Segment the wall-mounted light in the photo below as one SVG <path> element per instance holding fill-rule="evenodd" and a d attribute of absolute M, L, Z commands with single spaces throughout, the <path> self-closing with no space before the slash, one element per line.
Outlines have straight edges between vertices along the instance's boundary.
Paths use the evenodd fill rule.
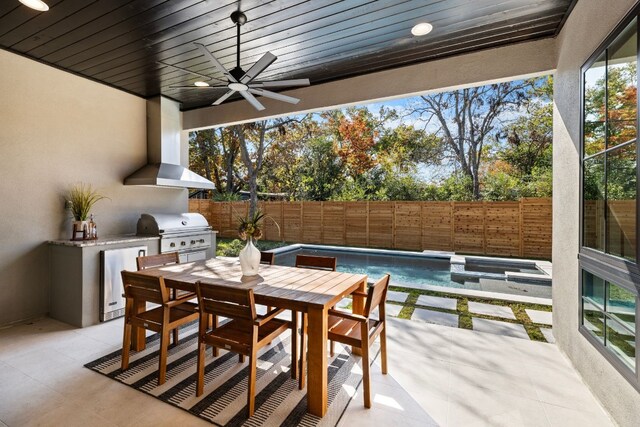
<path fill-rule="evenodd" d="M 414 36 L 421 36 L 425 35 L 429 33 L 433 30 L 433 26 L 431 24 L 424 22 L 426 23 L 419 23 L 412 27 L 411 32 Z"/>
<path fill-rule="evenodd" d="M 22 4 L 35 10 L 45 12 L 43 11 L 48 11 L 49 9 L 48 5 L 43 1 L 39 0 L 19 0 Z"/>

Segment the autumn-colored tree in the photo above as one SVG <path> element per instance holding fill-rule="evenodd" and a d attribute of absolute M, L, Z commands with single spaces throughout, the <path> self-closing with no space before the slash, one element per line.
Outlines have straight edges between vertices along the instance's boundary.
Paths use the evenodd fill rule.
<path fill-rule="evenodd" d="M 203 175 L 208 179 L 214 182 L 218 193 L 233 194 L 237 192 L 239 184 L 240 178 L 238 174 L 237 161 L 240 148 L 238 141 L 234 136 L 230 129 L 220 128 L 211 128 L 190 133 L 190 165 L 191 169 Z"/>
<path fill-rule="evenodd" d="M 637 66 L 635 61 L 617 65 L 609 66 L 605 75 L 604 66 L 597 64 L 587 76 L 596 73 L 601 75 L 592 81 L 586 80 L 585 87 L 584 147 L 586 155 L 594 154 L 605 149 L 606 144 L 613 146 L 632 140 L 636 137 L 637 85 Z M 605 118 L 609 119 L 607 125 L 607 135 L 605 135 Z M 608 99 L 605 104 L 605 98 L 608 94 Z"/>
<path fill-rule="evenodd" d="M 373 168 L 376 164 L 373 147 L 379 134 L 377 127 L 378 123 L 374 121 L 366 108 L 351 108 L 344 111 L 339 110 L 330 112 L 326 112 L 323 116 L 335 139 L 335 149 L 343 164 L 347 172 L 353 179 L 357 179 L 364 173 Z"/>

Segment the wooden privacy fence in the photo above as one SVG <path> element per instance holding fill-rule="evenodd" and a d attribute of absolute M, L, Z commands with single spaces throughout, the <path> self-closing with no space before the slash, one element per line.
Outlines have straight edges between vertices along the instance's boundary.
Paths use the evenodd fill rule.
<path fill-rule="evenodd" d="M 281 240 L 298 243 L 308 243 L 415 250 L 431 250 L 452 251 L 460 253 L 551 259 L 552 204 L 550 198 L 528 198 L 510 202 L 366 202 L 291 202 L 285 201 L 259 202 L 259 208 L 279 224 L 279 231 L 273 221 L 265 220 L 264 232 L 266 240 Z M 191 211 L 203 214 L 220 237 L 237 238 L 237 217 L 246 215 L 249 202 L 215 202 L 208 200 L 191 199 L 189 207 Z"/>

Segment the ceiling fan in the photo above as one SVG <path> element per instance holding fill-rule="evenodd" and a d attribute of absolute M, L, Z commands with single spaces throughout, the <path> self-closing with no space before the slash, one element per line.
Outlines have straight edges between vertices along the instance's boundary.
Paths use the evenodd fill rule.
<path fill-rule="evenodd" d="M 210 85 L 205 82 L 197 82 L 192 86 L 171 86 L 171 88 L 206 89 L 229 89 L 226 93 L 214 101 L 211 105 L 219 105 L 232 95 L 237 92 L 243 97 L 255 108 L 260 111 L 266 109 L 253 95 L 261 96 L 297 105 L 300 99 L 270 91 L 264 88 L 273 88 L 299 86 L 308 86 L 310 83 L 309 79 L 300 79 L 269 81 L 255 81 L 254 79 L 278 58 L 270 52 L 265 53 L 246 73 L 240 66 L 240 28 L 248 19 L 242 11 L 234 11 L 230 17 L 237 29 L 237 50 L 236 67 L 228 71 L 212 53 L 203 44 L 194 43 L 201 53 L 226 77 L 227 81 L 221 80 L 166 63 L 157 61 L 161 64 L 212 80 L 217 80 L 216 84 Z"/>

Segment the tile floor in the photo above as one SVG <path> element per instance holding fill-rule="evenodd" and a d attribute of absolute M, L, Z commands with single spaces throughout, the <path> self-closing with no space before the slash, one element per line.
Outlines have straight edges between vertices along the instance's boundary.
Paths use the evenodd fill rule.
<path fill-rule="evenodd" d="M 473 331 L 391 318 L 389 322 L 388 343 L 389 375 L 381 375 L 378 365 L 372 368 L 372 409 L 364 410 L 359 390 L 344 414 L 339 426 L 427 426 L 514 425 L 611 426 L 611 422 L 575 372 L 554 345 Z M 46 318 L 31 323 L 0 330 L 0 426 L 116 426 L 211 425 L 184 412 L 84 368 L 83 364 L 120 347 L 123 321 L 117 320 L 81 330 Z"/>

